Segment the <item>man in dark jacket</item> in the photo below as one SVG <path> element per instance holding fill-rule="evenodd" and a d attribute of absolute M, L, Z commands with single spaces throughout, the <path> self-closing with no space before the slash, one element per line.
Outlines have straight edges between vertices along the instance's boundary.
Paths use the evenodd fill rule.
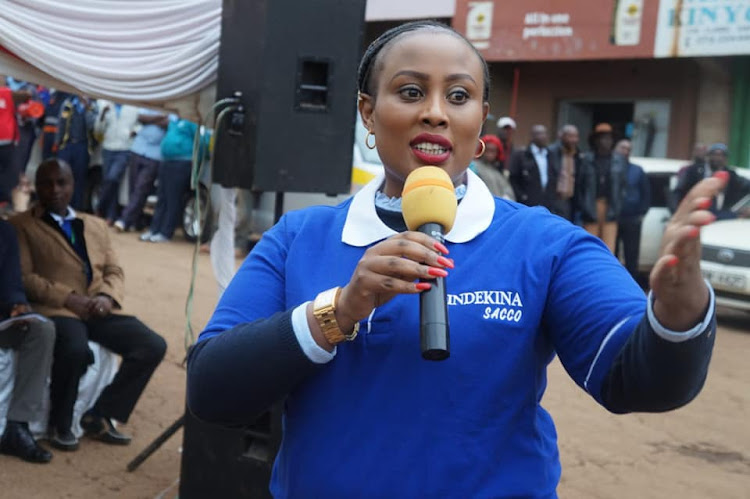
<path fill-rule="evenodd" d="M 718 195 L 712 204 L 711 211 L 720 219 L 726 219 L 740 217 L 750 217 L 750 209 L 744 208 L 736 212 L 732 210 L 733 206 L 746 196 L 750 195 L 750 180 L 738 175 L 733 169 L 728 167 L 728 147 L 722 143 L 715 143 L 708 148 L 707 165 L 702 165 L 695 163 L 682 169 L 678 174 L 678 182 L 673 195 L 678 205 L 690 189 L 701 180 L 721 171 L 727 171 L 730 177 L 724 192 Z"/>
<path fill-rule="evenodd" d="M 29 430 L 28 423 L 42 418 L 43 399 L 50 370 L 55 339 L 55 330 L 52 322 L 29 321 L 19 323 L 0 331 L 0 348 L 16 350 L 16 371 L 14 375 L 13 395 L 8 408 L 6 424 L 0 443 L 0 453 L 16 456 L 29 462 L 44 463 L 51 461 L 52 454 L 37 443 Z M 21 316 L 31 311 L 24 292 L 21 274 L 18 243 L 14 229 L 8 222 L 0 220 L 0 324 L 7 319 Z"/>
<path fill-rule="evenodd" d="M 90 108 L 88 99 L 76 96 L 70 96 L 61 104 L 56 141 L 58 148 L 57 157 L 67 162 L 71 167 L 75 181 L 75 188 L 71 205 L 75 210 L 85 210 L 85 195 L 88 169 L 89 165 L 89 133 L 92 129 L 96 113 Z"/>
<path fill-rule="evenodd" d="M 615 153 L 621 155 L 627 163 L 627 185 L 618 224 L 617 246 L 619 256 L 619 243 L 622 242 L 622 251 L 626 268 L 636 282 L 640 282 L 638 271 L 639 251 L 642 223 L 644 218 L 650 207 L 650 184 L 647 176 L 641 167 L 629 161 L 632 145 L 630 140 L 624 139 L 618 142 L 615 148 Z"/>
<path fill-rule="evenodd" d="M 699 142 L 694 145 L 693 154 L 693 161 L 692 163 L 681 168 L 678 173 L 678 179 L 682 179 L 685 173 L 689 168 L 697 171 L 699 175 L 699 178 L 705 178 L 703 177 L 708 168 L 706 161 L 708 147 L 704 144 Z M 679 203 L 688 191 L 683 191 L 685 187 L 678 184 L 678 186 L 670 192 L 667 200 L 669 209 L 673 213 L 675 212 Z"/>
<path fill-rule="evenodd" d="M 560 129 L 558 141 L 549 147 L 549 155 L 554 158 L 554 163 L 558 169 L 557 174 L 557 192 L 558 196 L 557 205 L 557 212 L 566 219 L 573 221 L 574 213 L 574 200 L 576 175 L 580 168 L 582 157 L 578 147 L 579 139 L 579 131 L 575 125 L 567 124 Z"/>
<path fill-rule="evenodd" d="M 585 230 L 601 239 L 614 254 L 615 250 L 617 230 L 617 221 L 619 217 L 626 186 L 627 165 L 623 157 L 612 152 L 613 146 L 613 133 L 611 125 L 604 123 L 599 123 L 595 128 L 589 140 L 593 151 L 586 154 L 583 159 L 580 172 L 576 180 L 576 208 L 580 211 L 581 217 Z"/>
<path fill-rule="evenodd" d="M 559 169 L 556 163 L 556 158 L 548 153 L 548 136 L 546 127 L 542 125 L 534 125 L 531 131 L 532 141 L 527 149 L 515 151 L 511 157 L 510 168 L 510 180 L 514 190 L 517 201 L 530 206 L 535 206 L 539 205 L 547 207 L 550 211 L 557 213 L 557 173 Z"/>

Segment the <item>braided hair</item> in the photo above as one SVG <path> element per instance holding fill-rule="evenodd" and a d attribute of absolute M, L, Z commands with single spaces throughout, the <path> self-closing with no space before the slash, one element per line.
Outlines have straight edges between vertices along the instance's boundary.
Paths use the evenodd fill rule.
<path fill-rule="evenodd" d="M 383 49 L 390 45 L 393 41 L 403 35 L 420 31 L 434 32 L 441 31 L 459 38 L 469 45 L 482 63 L 484 80 L 483 91 L 483 102 L 489 102 L 490 75 L 487 63 L 479 52 L 463 35 L 447 25 L 433 21 L 426 20 L 406 23 L 388 30 L 371 43 L 365 52 L 360 63 L 358 71 L 358 91 L 376 97 L 372 86 L 375 74 L 381 69 L 377 65 L 381 64 L 380 60 Z"/>

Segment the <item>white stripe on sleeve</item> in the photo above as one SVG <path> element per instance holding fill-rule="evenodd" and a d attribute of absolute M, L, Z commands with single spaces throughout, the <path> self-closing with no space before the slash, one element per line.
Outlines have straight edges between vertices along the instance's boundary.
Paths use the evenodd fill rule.
<path fill-rule="evenodd" d="M 584 388 L 588 391 L 588 387 L 589 381 L 595 366 L 600 356 L 606 345 L 611 338 L 631 317 L 626 317 L 612 328 L 605 337 L 601 344 L 599 349 L 594 359 L 591 364 L 584 383 Z"/>

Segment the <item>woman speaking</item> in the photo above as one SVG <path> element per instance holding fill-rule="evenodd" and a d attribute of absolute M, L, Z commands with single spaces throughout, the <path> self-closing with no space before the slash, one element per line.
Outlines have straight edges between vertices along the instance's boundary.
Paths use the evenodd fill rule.
<path fill-rule="evenodd" d="M 470 43 L 451 28 L 431 22 L 416 22 L 397 27 L 380 36 L 366 51 L 359 69 L 359 112 L 368 131 L 367 143 L 378 150 L 385 172 L 340 206 L 311 208 L 286 214 L 258 243 L 229 286 L 189 358 L 188 395 L 190 411 L 205 421 L 235 426 L 249 424 L 272 403 L 285 397 L 284 434 L 270 486 L 275 497 L 553 497 L 561 474 L 554 424 L 540 404 L 546 385 L 546 367 L 556 354 L 577 384 L 610 412 L 667 411 L 689 402 L 703 386 L 715 335 L 713 292 L 699 274 L 700 228 L 715 219 L 707 209 L 727 180 L 719 176 L 701 181 L 686 197 L 665 231 L 660 258 L 650 276 L 652 292 L 647 298 L 601 241 L 542 208 L 530 208 L 495 197 L 467 166 L 482 148 L 478 138 L 489 109 L 488 65 Z M 409 173 L 428 164 L 442 169 L 452 182 L 458 204 L 453 225 L 442 241 L 421 232 L 407 230 L 401 210 L 401 194 Z M 420 295 L 444 278 L 450 326 L 450 357 L 441 361 L 424 360 L 420 354 Z"/>

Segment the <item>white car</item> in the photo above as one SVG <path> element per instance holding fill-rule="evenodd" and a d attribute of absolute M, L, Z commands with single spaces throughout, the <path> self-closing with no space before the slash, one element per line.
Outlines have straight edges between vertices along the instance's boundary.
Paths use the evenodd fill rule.
<path fill-rule="evenodd" d="M 690 160 L 655 158 L 631 157 L 630 162 L 643 168 L 649 179 L 651 189 L 651 206 L 643 220 L 640 244 L 639 265 L 639 272 L 649 272 L 658 258 L 661 241 L 666 225 L 672 216 L 669 207 L 673 190 L 677 182 L 677 174 L 681 168 L 691 163 Z M 740 175 L 750 179 L 750 169 L 733 168 Z M 744 236 L 750 239 L 750 235 Z"/>
<path fill-rule="evenodd" d="M 715 291 L 717 304 L 750 312 L 750 219 L 735 219 L 718 221 L 702 229 L 702 241 L 703 247 L 701 261 L 701 269 L 704 276 L 712 285 Z"/>
<path fill-rule="evenodd" d="M 676 183 L 676 174 L 683 167 L 689 164 L 690 160 L 636 157 L 631 157 L 630 162 L 642 167 L 650 182 L 651 200 L 650 208 L 643 220 L 641 233 L 639 259 L 639 272 L 649 272 L 658 258 L 662 237 L 667 223 L 671 217 L 671 212 L 669 208 L 671 192 Z"/>

